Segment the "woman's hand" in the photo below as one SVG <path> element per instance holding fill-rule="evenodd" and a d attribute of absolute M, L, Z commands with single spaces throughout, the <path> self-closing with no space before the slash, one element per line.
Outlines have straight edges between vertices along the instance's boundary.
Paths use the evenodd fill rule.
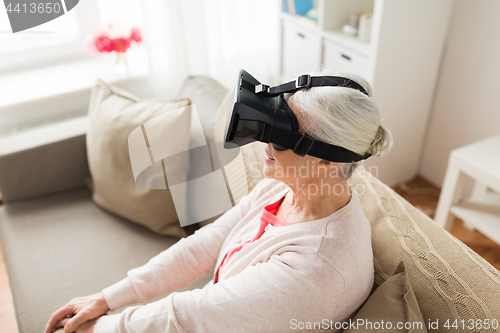
<path fill-rule="evenodd" d="M 82 324 L 78 327 L 74 333 L 94 333 L 94 329 L 98 319 L 93 319 Z M 66 318 L 61 321 L 61 322 L 63 326 L 66 322 L 70 320 L 70 318 Z M 56 333 L 59 332 L 58 330 Z"/>
<path fill-rule="evenodd" d="M 93 332 L 93 328 L 97 320 L 93 320 L 103 315 L 110 310 L 102 292 L 98 293 L 83 297 L 75 298 L 52 314 L 45 328 L 45 333 L 52 333 L 55 328 L 64 327 L 65 332 L 73 332 L 75 331 L 84 333 Z"/>

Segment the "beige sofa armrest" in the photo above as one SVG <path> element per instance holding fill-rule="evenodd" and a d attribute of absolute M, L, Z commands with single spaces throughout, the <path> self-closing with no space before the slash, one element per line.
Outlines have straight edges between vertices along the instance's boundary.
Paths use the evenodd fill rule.
<path fill-rule="evenodd" d="M 498 300 L 500 289 L 500 272 L 459 240 L 440 227 L 435 222 L 361 167 L 350 181 L 360 197 L 364 212 L 371 224 L 375 271 L 375 289 L 388 279 L 400 261 L 404 261 L 407 273 L 426 323 L 439 320 L 440 329 L 431 331 L 443 331 L 443 323 L 464 320 L 467 324 L 470 319 L 491 320 L 500 318 L 500 304 Z"/>
<path fill-rule="evenodd" d="M 82 117 L 61 122 L 34 129 L 17 134 L 0 138 L 0 191 L 5 203 L 24 200 L 57 192 L 78 188 L 85 186 L 84 179 L 90 176 L 88 166 L 86 152 L 85 135 L 87 128 L 87 117 Z"/>

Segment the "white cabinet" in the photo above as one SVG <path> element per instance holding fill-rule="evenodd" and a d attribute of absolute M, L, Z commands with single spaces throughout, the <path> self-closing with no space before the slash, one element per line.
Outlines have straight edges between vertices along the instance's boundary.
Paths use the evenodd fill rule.
<path fill-rule="evenodd" d="M 284 22 L 282 29 L 283 43 L 282 76 L 287 79 L 291 79 L 320 66 L 321 56 L 321 37 L 312 31 L 303 27 Z"/>
<path fill-rule="evenodd" d="M 282 71 L 281 76 L 282 81 L 293 79 L 300 74 L 320 69 L 321 66 L 355 73 L 365 77 L 372 86 L 383 116 L 383 124 L 393 132 L 394 145 L 390 154 L 383 158 L 373 157 L 364 162 L 365 166 L 372 169 L 382 181 L 391 186 L 413 177 L 418 171 L 433 96 L 453 0 L 317 0 L 319 16 L 318 22 L 285 13 L 281 14 L 282 35 L 281 64 Z M 341 28 L 348 23 L 350 15 L 359 9 L 363 9 L 373 13 L 370 41 L 364 42 L 355 37 L 345 35 Z"/>
<path fill-rule="evenodd" d="M 323 42 L 323 59 L 322 63 L 325 68 L 333 68 L 342 71 L 359 75 L 369 80 L 369 61 L 368 57 L 360 54 L 342 46 L 335 42 L 325 39 Z"/>

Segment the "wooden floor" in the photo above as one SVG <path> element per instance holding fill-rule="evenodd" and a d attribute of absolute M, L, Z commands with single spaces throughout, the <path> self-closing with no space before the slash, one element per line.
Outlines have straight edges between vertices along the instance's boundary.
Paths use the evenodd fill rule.
<path fill-rule="evenodd" d="M 455 219 L 451 232 L 456 237 L 485 259 L 496 268 L 500 270 L 500 245 L 496 243 L 476 230 L 472 231 L 466 228 L 460 219 Z M 434 217 L 434 212 L 437 206 L 438 198 L 435 196 L 428 194 L 423 194 L 413 195 L 405 193 L 401 188 L 395 188 L 395 191 L 407 200 L 413 205 L 420 208 L 432 218 Z M 431 188 L 436 190 L 438 189 L 421 177 L 417 176 L 414 180 L 406 183 L 407 186 L 414 189 Z"/>
<path fill-rule="evenodd" d="M 8 279 L 3 259 L 2 252 L 0 248 L 0 331 L 7 333 L 18 333 L 17 323 L 15 319 L 15 315 L 10 288 L 9 286 Z"/>
<path fill-rule="evenodd" d="M 456 219 L 451 233 L 471 248 L 498 269 L 500 269 L 500 246 L 485 236 L 476 231 L 471 231 L 464 227 L 461 220 Z M 12 299 L 2 253 L 0 248 L 0 328 L 1 333 L 18 333 L 17 323 L 16 323 Z M 398 187 L 395 190 L 412 204 L 426 212 L 432 217 L 436 208 L 438 199 L 436 196 L 429 194 L 408 194 Z M 409 188 L 414 189 L 430 188 L 436 189 L 434 186 L 421 177 L 417 176 L 414 180 L 406 183 Z"/>

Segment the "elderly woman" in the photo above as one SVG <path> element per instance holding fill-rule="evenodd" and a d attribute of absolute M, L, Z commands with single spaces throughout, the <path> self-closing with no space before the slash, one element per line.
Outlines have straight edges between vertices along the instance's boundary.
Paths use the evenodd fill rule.
<path fill-rule="evenodd" d="M 263 171 L 265 178 L 244 198 L 215 222 L 198 230 L 195 234 L 181 240 L 143 266 L 129 271 L 126 278 L 96 294 L 74 299 L 54 313 L 46 325 L 46 333 L 63 326 L 66 332 L 282 332 L 297 329 L 328 329 L 334 332 L 339 323 L 349 320 L 370 294 L 374 277 L 370 225 L 364 214 L 356 192 L 350 186 L 348 180 L 358 163 L 337 163 L 307 155 L 302 157 L 289 150 L 278 150 L 271 143 L 265 147 L 266 159 Z M 367 153 L 378 156 L 389 150 L 392 144 L 391 134 L 380 124 L 380 112 L 372 96 L 371 87 L 360 77 L 347 77 L 361 85 L 368 94 L 346 87 L 313 87 L 285 95 L 285 101 L 298 119 L 300 133 L 306 133 L 315 139 L 350 150 L 360 155 Z M 182 292 L 174 292 L 212 271 L 215 270 L 214 279 L 202 289 Z M 136 303 L 146 302 L 165 294 L 170 295 L 155 302 L 142 306 L 127 307 L 121 314 L 105 315 L 108 311 Z"/>

